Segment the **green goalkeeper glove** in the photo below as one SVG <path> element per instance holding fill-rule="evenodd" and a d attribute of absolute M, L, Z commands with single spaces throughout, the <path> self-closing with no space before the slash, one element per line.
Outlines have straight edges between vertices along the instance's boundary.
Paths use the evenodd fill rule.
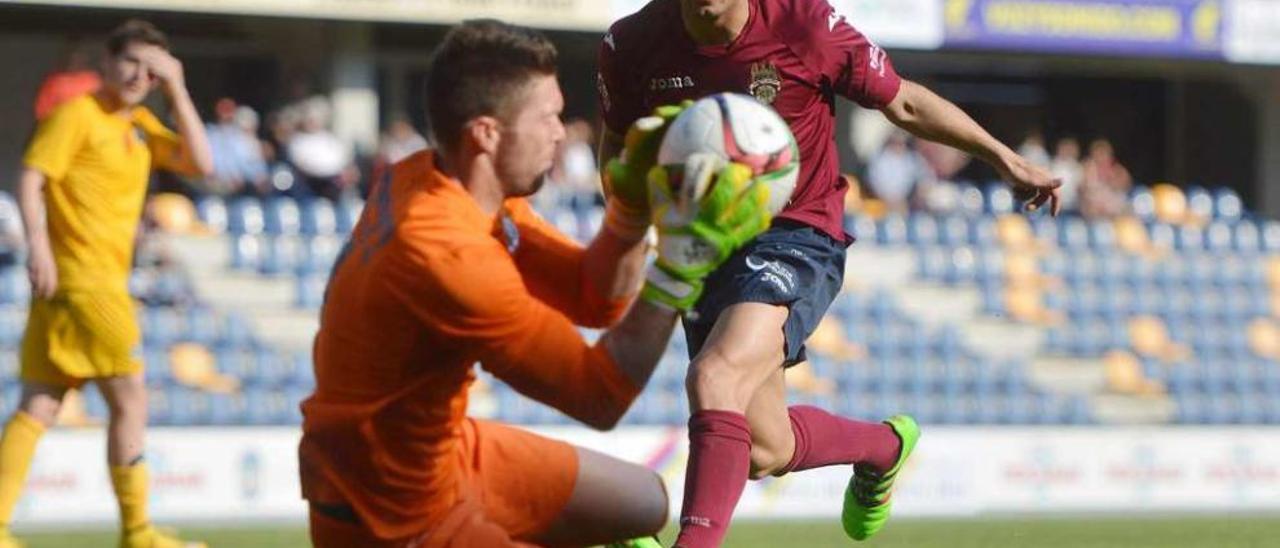
<path fill-rule="evenodd" d="M 726 165 L 720 157 L 710 154 L 694 154 L 681 166 L 657 166 L 652 169 L 648 178 L 653 221 L 658 231 L 658 258 L 649 271 L 642 298 L 684 313 L 691 310 L 701 296 L 704 279 L 740 248 L 768 228 L 772 219 L 767 207 L 770 190 L 767 183 L 754 178 L 750 167 L 731 162 Z"/>
<path fill-rule="evenodd" d="M 605 196 L 613 207 L 607 222 L 620 234 L 646 230 L 650 219 L 650 208 L 646 178 L 649 171 L 655 164 L 659 147 L 670 123 L 693 102 L 685 101 L 677 105 L 667 105 L 656 107 L 651 115 L 636 120 L 628 130 L 624 139 L 624 147 L 620 155 L 608 161 L 602 174 L 602 183 Z"/>

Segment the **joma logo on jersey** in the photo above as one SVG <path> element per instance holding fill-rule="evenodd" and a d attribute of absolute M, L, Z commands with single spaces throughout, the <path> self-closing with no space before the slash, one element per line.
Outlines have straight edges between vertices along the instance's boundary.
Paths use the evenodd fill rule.
<path fill-rule="evenodd" d="M 681 89 L 691 88 L 695 86 L 693 79 L 689 76 L 674 76 L 676 77 L 658 78 L 651 79 L 650 90 L 655 91 Z"/>

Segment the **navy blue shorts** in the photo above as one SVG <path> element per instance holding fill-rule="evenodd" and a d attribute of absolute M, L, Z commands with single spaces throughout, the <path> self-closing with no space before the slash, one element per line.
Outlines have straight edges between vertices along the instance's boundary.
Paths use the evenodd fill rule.
<path fill-rule="evenodd" d="M 847 245 L 808 225 L 780 218 L 774 222 L 770 229 L 739 250 L 706 279 L 705 291 L 692 312 L 683 322 L 691 360 L 698 354 L 722 311 L 732 305 L 749 302 L 785 305 L 789 308 L 789 315 L 784 325 L 785 347 L 783 368 L 805 361 L 804 343 L 816 328 L 842 287 Z"/>

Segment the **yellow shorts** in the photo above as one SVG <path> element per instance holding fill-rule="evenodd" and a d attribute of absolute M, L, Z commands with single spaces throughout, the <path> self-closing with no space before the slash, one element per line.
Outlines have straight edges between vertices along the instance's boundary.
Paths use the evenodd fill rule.
<path fill-rule="evenodd" d="M 134 304 L 128 293 L 113 291 L 101 292 L 61 292 L 51 299 L 33 299 L 22 344 L 20 378 L 25 382 L 72 388 L 76 388 L 93 378 L 132 375 L 142 370 L 142 362 L 132 354 L 141 337 L 135 314 Z"/>

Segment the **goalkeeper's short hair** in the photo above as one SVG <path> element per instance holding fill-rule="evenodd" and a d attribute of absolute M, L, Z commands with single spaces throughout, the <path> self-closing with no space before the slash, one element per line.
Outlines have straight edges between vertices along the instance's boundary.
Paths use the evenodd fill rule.
<path fill-rule="evenodd" d="M 426 95 L 428 116 L 436 145 L 447 151 L 455 150 L 466 123 L 479 116 L 494 116 L 502 120 L 510 103 L 534 76 L 555 75 L 558 54 L 554 45 L 540 32 L 490 19 L 466 21 L 450 30 L 435 51 L 430 64 Z"/>

